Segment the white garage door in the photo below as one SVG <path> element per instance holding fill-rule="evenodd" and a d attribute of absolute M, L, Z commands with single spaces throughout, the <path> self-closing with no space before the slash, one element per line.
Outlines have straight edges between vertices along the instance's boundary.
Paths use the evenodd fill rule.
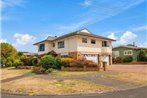
<path fill-rule="evenodd" d="M 102 60 L 103 62 L 107 62 L 107 65 L 109 65 L 109 56 L 108 55 L 104 55 L 103 57 L 102 55 Z"/>
<path fill-rule="evenodd" d="M 98 64 L 98 55 L 96 54 L 83 54 L 84 58 L 87 58 L 85 59 L 90 60 Z"/>

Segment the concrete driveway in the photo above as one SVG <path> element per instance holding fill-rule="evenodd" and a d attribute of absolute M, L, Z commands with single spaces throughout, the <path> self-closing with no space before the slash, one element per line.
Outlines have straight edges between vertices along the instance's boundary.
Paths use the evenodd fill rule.
<path fill-rule="evenodd" d="M 143 65 L 139 64 L 114 64 L 108 67 L 110 69 L 108 70 L 119 72 L 127 72 L 140 73 L 147 74 L 147 65 L 143 64 L 145 65 L 141 64 Z"/>

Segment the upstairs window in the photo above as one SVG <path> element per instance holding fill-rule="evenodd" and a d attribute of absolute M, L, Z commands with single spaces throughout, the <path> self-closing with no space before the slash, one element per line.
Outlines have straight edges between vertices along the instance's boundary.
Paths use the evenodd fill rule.
<path fill-rule="evenodd" d="M 91 44 L 96 44 L 96 40 L 91 40 Z"/>
<path fill-rule="evenodd" d="M 87 43 L 87 38 L 82 38 L 82 43 Z"/>
<path fill-rule="evenodd" d="M 40 44 L 39 47 L 39 51 L 45 51 L 45 44 Z"/>
<path fill-rule="evenodd" d="M 58 41 L 58 48 L 64 48 L 64 41 L 60 41 L 59 43 Z"/>
<path fill-rule="evenodd" d="M 109 45 L 108 41 L 102 41 L 102 47 L 109 47 Z"/>
<path fill-rule="evenodd" d="M 53 47 L 55 47 L 55 43 L 53 43 Z"/>

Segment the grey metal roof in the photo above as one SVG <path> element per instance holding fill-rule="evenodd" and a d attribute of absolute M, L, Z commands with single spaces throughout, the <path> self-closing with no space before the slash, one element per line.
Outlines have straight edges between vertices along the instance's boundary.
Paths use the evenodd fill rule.
<path fill-rule="evenodd" d="M 80 29 L 82 30 L 78 30 L 64 35 L 57 37 L 50 36 L 45 40 L 32 44 L 35 45 L 42 42 L 49 41 L 53 41 L 61 39 L 72 36 L 77 35 L 85 36 L 90 37 L 103 39 L 107 40 L 116 41 L 113 39 L 109 39 L 111 38 L 104 37 L 94 34 L 90 32 L 90 33 L 83 32 L 79 32 L 85 29 Z M 90 31 L 88 29 L 85 30 Z"/>

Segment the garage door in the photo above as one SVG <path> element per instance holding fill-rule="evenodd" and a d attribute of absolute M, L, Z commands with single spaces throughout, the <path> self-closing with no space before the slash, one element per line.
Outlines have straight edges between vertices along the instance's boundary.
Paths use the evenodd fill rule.
<path fill-rule="evenodd" d="M 98 64 L 98 55 L 96 54 L 83 54 L 84 58 L 87 58 L 85 59 L 90 60 Z"/>
<path fill-rule="evenodd" d="M 102 61 L 105 62 L 107 62 L 107 65 L 109 65 L 109 55 L 103 55 L 102 57 Z"/>

